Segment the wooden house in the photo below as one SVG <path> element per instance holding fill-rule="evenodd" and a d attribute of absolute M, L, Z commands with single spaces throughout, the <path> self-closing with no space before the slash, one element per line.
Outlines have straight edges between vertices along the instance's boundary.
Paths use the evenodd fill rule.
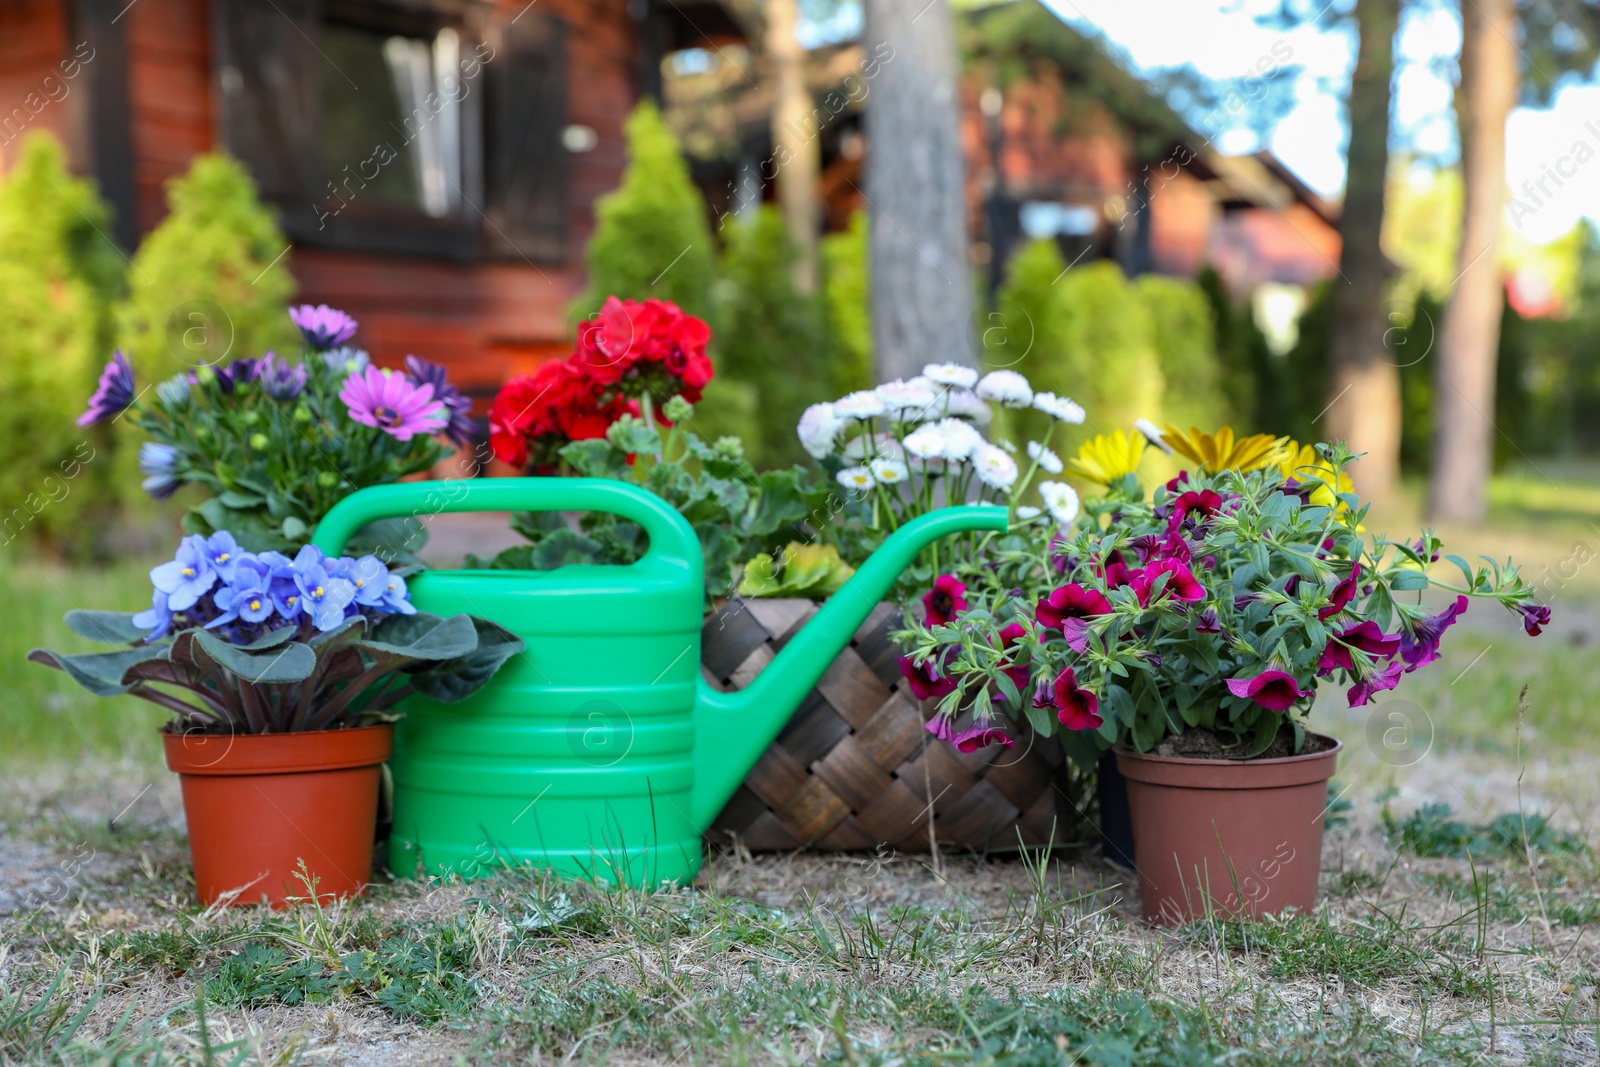
<path fill-rule="evenodd" d="M 562 347 L 571 333 L 566 308 L 583 285 L 582 256 L 596 198 L 617 185 L 625 160 L 621 123 L 641 94 L 658 90 L 663 53 L 738 36 L 739 28 L 716 0 L 5 0 L 0 5 L 0 165 L 27 129 L 50 129 L 66 144 L 75 169 L 93 176 L 115 211 L 117 243 L 130 250 L 166 213 L 163 185 L 202 152 L 223 148 L 246 163 L 293 244 L 287 258 L 303 299 L 344 307 L 362 321 L 362 342 L 387 364 L 411 352 L 443 363 L 479 394 Z"/>

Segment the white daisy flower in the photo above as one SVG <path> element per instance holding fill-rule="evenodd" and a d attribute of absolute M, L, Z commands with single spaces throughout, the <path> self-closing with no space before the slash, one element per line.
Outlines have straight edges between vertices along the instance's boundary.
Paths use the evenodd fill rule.
<path fill-rule="evenodd" d="M 957 364 L 947 363 L 930 363 L 923 368 L 923 376 L 939 384 L 969 389 L 975 385 L 979 376 L 975 369 Z"/>
<path fill-rule="evenodd" d="M 1048 392 L 1035 393 L 1031 405 L 1036 409 L 1042 411 L 1061 422 L 1081 425 L 1085 420 L 1086 414 L 1082 406 L 1067 398 Z"/>
<path fill-rule="evenodd" d="M 885 485 L 894 485 L 906 481 L 909 476 L 909 471 L 906 464 L 898 459 L 875 459 L 870 465 L 870 470 L 877 483 Z"/>
<path fill-rule="evenodd" d="M 930 423 L 919 428 L 904 438 L 902 443 L 906 453 L 916 458 L 925 460 L 938 458 L 943 455 L 946 445 L 945 436 L 938 423 Z"/>
<path fill-rule="evenodd" d="M 1076 519 L 1080 510 L 1080 501 L 1077 492 L 1068 484 L 1046 481 L 1040 483 L 1038 487 L 1041 498 L 1052 517 L 1061 526 L 1066 527 Z"/>
<path fill-rule="evenodd" d="M 899 458 L 903 456 L 903 449 L 893 435 L 886 432 L 879 432 L 871 435 L 861 434 L 851 439 L 845 446 L 841 454 L 847 460 L 860 463 L 876 457 Z"/>
<path fill-rule="evenodd" d="M 975 449 L 972 458 L 974 469 L 979 479 L 993 488 L 1004 490 L 1010 489 L 1015 483 L 1019 473 L 1017 465 L 1013 458 L 1001 448 L 988 444 L 982 444 Z"/>
<path fill-rule="evenodd" d="M 842 470 L 835 476 L 840 485 L 849 490 L 863 491 L 872 488 L 875 483 L 874 477 L 870 469 L 864 466 L 853 466 Z"/>
<path fill-rule="evenodd" d="M 1161 429 L 1149 420 L 1140 418 L 1135 421 L 1135 429 L 1144 436 L 1151 445 L 1169 455 L 1173 454 L 1173 448 L 1165 440 Z"/>
<path fill-rule="evenodd" d="M 820 459 L 832 452 L 844 423 L 835 413 L 830 403 L 820 403 L 809 406 L 803 414 L 798 424 L 797 433 L 803 448 L 814 458 Z"/>
<path fill-rule="evenodd" d="M 910 381 L 896 380 L 879 385 L 874 391 L 889 413 L 898 416 L 908 415 L 912 417 L 925 419 L 934 406 L 937 399 L 937 393 L 932 384 L 923 380 L 914 379 Z"/>
<path fill-rule="evenodd" d="M 872 389 L 854 392 L 832 403 L 833 411 L 840 418 L 870 419 L 885 414 L 886 408 L 883 402 Z"/>
<path fill-rule="evenodd" d="M 946 411 L 950 415 L 968 419 L 980 426 L 987 426 L 992 420 L 993 414 L 988 405 L 973 392 L 965 389 L 952 389 L 949 394 Z"/>
<path fill-rule="evenodd" d="M 1016 512 L 1018 518 L 1025 521 L 1030 521 L 1039 517 L 1042 513 L 1041 508 L 1024 505 L 1017 507 Z"/>
<path fill-rule="evenodd" d="M 934 424 L 942 436 L 944 445 L 941 457 L 952 462 L 966 459 L 984 442 L 980 433 L 968 423 L 957 418 L 945 418 Z"/>
<path fill-rule="evenodd" d="M 976 394 L 984 400 L 995 402 L 1012 409 L 1027 408 L 1032 402 L 1034 394 L 1030 384 L 1022 374 L 1009 370 L 997 370 L 986 375 L 977 383 Z"/>
<path fill-rule="evenodd" d="M 1051 449 L 1037 442 L 1030 441 L 1027 445 L 1027 451 L 1031 460 L 1037 463 L 1039 467 L 1052 474 L 1060 474 L 1063 469 L 1063 463 L 1059 456 Z"/>

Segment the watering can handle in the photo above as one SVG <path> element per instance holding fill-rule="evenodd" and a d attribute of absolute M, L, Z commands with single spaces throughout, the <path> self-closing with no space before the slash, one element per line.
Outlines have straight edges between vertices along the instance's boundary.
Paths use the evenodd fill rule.
<path fill-rule="evenodd" d="M 390 484 L 362 489 L 336 504 L 319 523 L 312 542 L 327 555 L 340 555 L 357 530 L 380 519 L 405 518 L 415 521 L 442 512 L 501 511 L 598 511 L 617 515 L 642 526 L 650 539 L 647 556 L 661 555 L 699 562 L 703 552 L 697 536 L 678 511 L 659 497 L 633 485 L 610 479 L 582 478 L 521 477 L 511 478 L 444 480 Z"/>

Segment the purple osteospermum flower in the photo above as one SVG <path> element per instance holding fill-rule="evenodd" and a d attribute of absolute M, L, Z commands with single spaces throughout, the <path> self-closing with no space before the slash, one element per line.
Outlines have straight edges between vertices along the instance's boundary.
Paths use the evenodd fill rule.
<path fill-rule="evenodd" d="M 292 364 L 269 350 L 261 359 L 255 368 L 255 379 L 265 395 L 275 400 L 286 401 L 297 398 L 307 385 L 308 371 L 304 364 Z"/>
<path fill-rule="evenodd" d="M 169 632 L 173 622 L 173 613 L 169 607 L 167 594 L 157 589 L 153 594 L 151 608 L 133 615 L 131 621 L 134 625 L 150 631 L 145 641 L 154 641 L 164 636 Z"/>
<path fill-rule="evenodd" d="M 233 580 L 228 585 L 216 592 L 214 600 L 223 613 L 206 625 L 209 629 L 240 619 L 252 624 L 264 622 L 276 609 L 270 593 L 273 567 L 259 559 L 245 555 L 236 560 Z"/>
<path fill-rule="evenodd" d="M 168 607 L 176 613 L 191 607 L 216 584 L 218 576 L 208 556 L 206 539 L 198 535 L 190 535 L 181 542 L 174 559 L 151 570 L 150 577 L 154 588 L 168 597 Z"/>
<path fill-rule="evenodd" d="M 359 324 L 349 315 L 341 310 L 331 308 L 325 304 L 314 306 L 307 304 L 289 309 L 289 315 L 309 346 L 320 351 L 344 344 L 353 337 Z"/>
<path fill-rule="evenodd" d="M 405 360 L 408 373 L 416 385 L 432 385 L 435 399 L 443 402 L 449 414 L 449 420 L 444 432 L 458 447 L 468 447 L 479 430 L 479 423 L 468 416 L 473 404 L 472 399 L 462 394 L 448 382 L 446 369 L 442 365 L 425 360 L 413 355 L 406 355 Z"/>
<path fill-rule="evenodd" d="M 139 467 L 147 476 L 141 485 L 151 497 L 158 500 L 170 497 L 180 485 L 176 472 L 177 449 L 170 445 L 145 440 L 141 445 L 139 455 Z"/>
<path fill-rule="evenodd" d="M 432 385 L 415 386 L 406 376 L 369 366 L 359 373 L 353 373 L 344 382 L 339 397 L 355 421 L 380 429 L 401 441 L 409 441 L 418 433 L 432 434 L 443 427 L 449 418 L 442 401 L 434 399 Z"/>
<path fill-rule="evenodd" d="M 320 359 L 332 370 L 338 372 L 351 373 L 363 370 L 370 364 L 370 356 L 365 350 L 349 346 L 344 346 L 320 353 Z"/>
<path fill-rule="evenodd" d="M 86 411 L 75 421 L 78 426 L 87 426 L 96 424 L 126 409 L 134 399 L 134 380 L 130 364 L 122 351 L 118 348 L 103 369 L 96 388 L 89 399 Z"/>
<path fill-rule="evenodd" d="M 1413 671 L 1436 660 L 1443 633 L 1467 610 L 1469 599 L 1464 595 L 1459 595 L 1453 604 L 1437 615 L 1425 617 L 1414 624 L 1413 633 L 1401 635 L 1400 655 L 1405 662 L 1407 672 Z"/>

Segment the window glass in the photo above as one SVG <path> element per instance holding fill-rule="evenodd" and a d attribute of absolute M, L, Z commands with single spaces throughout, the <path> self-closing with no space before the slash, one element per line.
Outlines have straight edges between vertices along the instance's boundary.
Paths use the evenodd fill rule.
<path fill-rule="evenodd" d="M 435 217 L 447 217 L 459 210 L 461 174 L 461 129 L 458 72 L 460 43 L 456 30 L 445 28 L 429 39 L 332 24 L 324 26 L 320 46 L 324 59 L 321 147 L 323 167 L 338 196 L 349 204 L 361 200 L 416 209 Z M 385 144 L 393 153 L 374 151 Z"/>

